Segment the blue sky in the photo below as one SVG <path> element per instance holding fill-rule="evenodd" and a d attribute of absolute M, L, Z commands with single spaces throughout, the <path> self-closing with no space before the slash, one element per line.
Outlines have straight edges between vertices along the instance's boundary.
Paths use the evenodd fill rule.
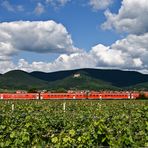
<path fill-rule="evenodd" d="M 148 51 L 146 42 L 140 42 L 147 39 L 148 26 L 148 22 L 143 19 L 141 21 L 141 16 L 145 17 L 148 12 L 143 10 L 147 10 L 148 7 L 145 0 L 137 1 L 139 0 L 22 0 L 0 0 L 0 31 L 2 32 L 0 35 L 0 49 L 1 53 L 0 58 L 0 66 L 5 65 L 1 71 L 2 73 L 13 69 L 20 69 L 28 71 L 32 71 L 36 70 L 49 72 L 54 71 L 89 67 L 94 68 L 110 68 L 141 71 L 147 73 L 147 63 L 146 56 Z M 137 12 L 133 10 L 135 5 L 141 6 Z M 48 32 L 52 27 L 54 31 Z M 4 36 L 5 34 L 9 35 L 9 38 Z M 145 55 L 141 55 L 141 52 L 145 52 Z M 135 19 L 138 23 L 140 19 L 140 24 L 136 23 Z M 30 30 L 33 26 L 34 31 Z M 139 43 L 135 43 L 135 41 L 139 41 Z M 16 30 L 16 23 L 18 27 Z M 38 28 L 39 24 L 41 28 Z M 47 27 L 45 30 L 45 24 Z M 64 29 L 66 31 L 60 31 Z"/>
<path fill-rule="evenodd" d="M 99 42 L 106 45 L 109 45 L 115 41 L 119 38 L 120 38 L 120 35 L 113 31 L 107 31 L 100 29 L 100 25 L 105 21 L 104 10 L 93 10 L 93 8 L 89 5 L 89 1 L 85 0 L 77 0 L 70 2 L 69 2 L 63 6 L 57 6 L 58 8 L 48 5 L 50 6 L 46 7 L 47 5 L 44 0 L 38 1 L 40 0 L 9 0 L 8 2 L 13 6 L 18 5 L 22 5 L 22 6 L 24 10 L 22 11 L 15 11 L 13 12 L 9 10 L 5 7 L 1 5 L 0 14 L 1 22 L 3 22 L 7 21 L 7 22 L 23 20 L 26 21 L 30 20 L 31 21 L 40 21 L 53 20 L 59 23 L 61 23 L 66 27 L 68 31 L 71 35 L 75 45 L 80 48 L 85 48 L 83 49 L 89 50 L 95 44 L 99 43 Z M 44 12 L 38 15 L 34 12 L 36 6 L 39 2 L 43 5 L 46 4 Z M 120 6 L 120 0 L 115 0 L 114 3 L 109 6 L 110 10 L 113 12 L 119 11 L 118 10 Z"/>

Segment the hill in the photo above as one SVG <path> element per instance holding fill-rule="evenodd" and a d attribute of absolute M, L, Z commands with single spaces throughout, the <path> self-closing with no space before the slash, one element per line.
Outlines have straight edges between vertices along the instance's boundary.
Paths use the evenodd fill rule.
<path fill-rule="evenodd" d="M 114 70 L 110 70 L 94 69 L 90 69 L 86 68 L 88 69 L 80 69 L 67 71 L 63 71 L 48 73 L 38 72 L 34 72 L 30 73 L 31 75 L 40 79 L 42 79 L 49 82 L 63 79 L 70 76 L 76 74 L 74 73 L 78 73 L 86 75 L 89 77 L 101 80 L 107 82 L 108 82 L 117 87 L 127 87 L 132 86 L 137 84 L 142 83 L 148 82 L 148 75 L 145 75 L 138 72 L 132 71 L 128 71 Z"/>
<path fill-rule="evenodd" d="M 142 74 L 138 72 L 131 71 L 111 70 L 94 69 L 90 69 L 86 68 L 88 69 L 81 69 L 65 71 L 61 71 L 48 73 L 42 72 L 34 72 L 28 73 L 24 71 L 18 70 L 11 71 L 6 73 L 2 75 L 0 75 L 0 88 L 3 89 L 5 88 L 10 89 L 28 89 L 32 88 L 43 89 L 57 89 L 61 88 L 68 89 L 91 89 L 95 90 L 106 89 L 116 90 L 123 89 L 148 89 L 148 75 Z M 74 77 L 75 73 L 80 75 L 80 77 Z"/>
<path fill-rule="evenodd" d="M 15 71 L 11 71 L 4 74 L 0 76 L 0 88 L 7 89 L 26 89 L 35 88 L 33 87 L 38 88 L 43 88 L 43 87 L 47 88 L 48 84 L 48 82 L 44 81 L 32 76 L 28 73 L 24 71 L 18 70 L 13 70 Z"/>
<path fill-rule="evenodd" d="M 68 89 L 74 89 L 74 90 L 76 89 L 81 90 L 85 89 L 86 90 L 97 90 L 102 89 L 100 90 L 105 89 L 114 90 L 121 89 L 119 88 L 114 86 L 113 87 L 111 83 L 107 82 L 97 79 L 93 78 L 81 73 L 80 77 L 75 77 L 72 75 L 69 76 L 63 79 L 50 82 L 49 84 L 51 84 L 48 86 L 53 86 L 49 89 L 57 89 L 61 88 Z"/>
<path fill-rule="evenodd" d="M 130 89 L 141 90 L 148 90 L 148 82 L 144 82 L 146 83 L 140 83 L 130 87 Z"/>

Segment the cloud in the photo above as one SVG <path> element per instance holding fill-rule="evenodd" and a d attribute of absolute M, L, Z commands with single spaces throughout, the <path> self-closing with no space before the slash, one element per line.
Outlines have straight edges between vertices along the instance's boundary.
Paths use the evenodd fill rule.
<path fill-rule="evenodd" d="M 67 42 L 69 48 L 60 49 L 61 45 L 57 47 L 57 42 L 61 43 L 63 40 L 55 39 L 54 34 L 57 38 L 57 33 L 54 33 L 54 27 L 48 26 L 51 22 L 52 26 L 59 25 L 52 21 L 47 23 L 33 22 L 38 26 L 32 24 L 31 28 L 29 23 L 25 24 L 25 26 L 29 26 L 30 30 L 35 29 L 41 38 L 42 39 L 38 39 L 38 34 L 33 34 L 36 32 L 31 32 L 32 36 L 28 33 L 22 24 L 17 25 L 18 22 L 13 22 L 15 25 L 15 29 L 13 26 L 13 33 L 10 26 L 5 26 L 5 23 L 0 25 L 0 64 L 1 68 L 0 72 L 5 72 L 12 69 L 21 69 L 27 71 L 42 71 L 49 72 L 61 70 L 66 70 L 80 68 L 107 68 L 129 70 L 136 70 L 148 73 L 148 43 L 147 45 L 148 37 L 148 33 L 140 35 L 129 35 L 125 38 L 117 41 L 110 46 L 105 46 L 101 44 L 96 45 L 89 51 L 78 52 L 72 44 L 69 45 L 69 40 L 70 40 L 68 33 L 64 33 L 64 41 L 62 44 L 67 46 Z M 20 59 L 16 64 L 13 63 L 11 57 L 16 53 L 21 50 L 25 50 L 26 49 L 35 52 L 42 52 L 46 53 L 51 52 L 59 52 L 62 54 L 52 62 L 34 61 L 30 63 L 24 59 Z M 46 30 L 44 36 L 42 31 L 44 25 L 48 28 L 52 29 L 52 33 L 49 31 L 52 36 L 52 41 L 49 39 L 43 43 L 44 39 L 49 37 L 46 34 Z M 62 31 L 61 30 L 61 24 L 59 29 L 56 28 L 57 32 L 63 37 L 63 34 L 58 30 Z M 24 32 L 21 32 L 22 28 L 17 27 L 22 25 Z M 21 34 L 26 34 L 26 38 Z M 47 49 L 44 47 L 53 47 Z M 17 39 L 11 39 L 15 37 Z M 62 26 L 64 30 L 66 29 Z M 54 43 L 54 45 L 50 43 Z M 71 52 L 75 51 L 75 53 Z M 16 34 L 17 31 L 17 36 Z"/>
<path fill-rule="evenodd" d="M 45 11 L 44 5 L 40 4 L 42 3 L 37 3 L 36 7 L 35 8 L 34 12 L 36 15 L 40 15 L 44 13 Z"/>
<path fill-rule="evenodd" d="M 32 21 L 34 22 L 28 21 L 18 21 L 14 22 L 6 22 L 0 23 L 0 51 L 4 52 L 5 50 L 5 55 L 11 55 L 16 52 L 22 51 L 26 51 L 40 53 L 69 53 L 78 52 L 81 50 L 74 46 L 71 37 L 64 26 L 53 21 Z"/>
<path fill-rule="evenodd" d="M 18 11 L 24 11 L 24 7 L 21 5 L 17 5 L 16 8 Z"/>
<path fill-rule="evenodd" d="M 56 8 L 63 6 L 64 6 L 69 2 L 72 0 L 46 0 L 46 3 L 51 5 Z"/>
<path fill-rule="evenodd" d="M 103 29 L 112 29 L 112 28 L 119 32 L 125 32 L 135 34 L 142 34 L 148 32 L 148 18 L 147 20 L 148 12 L 148 1 L 146 0 L 123 0 L 122 3 L 121 7 L 118 12 L 117 14 L 111 13 L 108 9 L 105 13 L 105 17 L 106 15 L 107 20 L 102 26 Z"/>
<path fill-rule="evenodd" d="M 64 54 L 62 54 L 52 62 L 34 61 L 30 63 L 24 59 L 20 59 L 17 64 L 11 63 L 13 62 L 7 62 L 9 63 L 8 67 L 7 65 L 5 70 L 4 66 L 0 72 L 4 72 L 8 69 L 12 68 L 15 69 L 19 69 L 27 71 L 40 71 L 51 72 L 61 70 L 67 70 L 81 68 L 98 68 L 115 69 L 130 70 L 134 70 L 146 73 L 148 73 L 148 58 L 147 60 L 148 54 L 148 46 L 147 42 L 148 38 L 148 33 L 147 33 L 143 35 L 129 35 L 125 38 L 120 40 L 118 40 L 113 44 L 110 46 L 105 46 L 101 44 L 96 45 L 89 50 L 88 52 L 84 51 L 80 53 Z M 10 64 L 10 68 L 9 67 Z"/>
<path fill-rule="evenodd" d="M 1 69 L 0 67 L 0 73 L 4 73 L 10 71 L 10 70 L 14 70 L 15 69 L 17 65 L 16 65 L 11 61 L 0 61 L 0 65 Z"/>
<path fill-rule="evenodd" d="M 70 1 L 72 0 L 57 0 L 57 3 L 58 1 L 61 5 L 62 6 L 63 6 Z"/>
<path fill-rule="evenodd" d="M 120 66 L 124 65 L 124 60 L 122 51 L 114 49 L 112 49 L 109 47 L 107 47 L 101 44 L 99 44 L 93 47 L 92 48 L 91 53 L 90 51 L 91 55 L 95 58 L 93 59 L 96 59 L 96 66 L 103 67 L 101 66 L 106 66 L 110 67 L 109 66 L 113 67 L 113 66 L 117 67 L 115 66 Z"/>
<path fill-rule="evenodd" d="M 56 59 L 52 62 L 41 62 L 43 61 L 37 62 L 35 61 L 29 64 L 26 60 L 22 59 L 21 58 L 16 66 L 16 69 L 21 69 L 27 71 L 42 71 L 49 72 L 61 70 L 68 70 L 73 69 L 86 67 L 90 67 L 94 65 L 93 63 L 93 59 L 90 59 L 93 57 L 91 57 L 85 53 L 79 53 L 75 54 L 66 55 L 68 54 L 62 54 Z"/>
<path fill-rule="evenodd" d="M 114 67 L 122 69 L 133 69 L 138 70 L 147 69 L 148 67 L 148 59 L 147 61 L 148 53 L 148 46 L 147 42 L 148 38 L 148 33 L 147 33 L 143 35 L 129 35 L 125 38 L 121 40 L 117 40 L 115 43 L 108 47 L 102 45 L 98 45 L 92 48 L 92 50 L 91 52 L 97 57 L 94 59 L 98 59 L 98 64 L 96 65 L 101 66 Z"/>
<path fill-rule="evenodd" d="M 123 69 L 127 70 L 137 70 L 141 71 L 148 68 L 148 58 L 147 60 L 148 54 L 148 46 L 147 42 L 148 38 L 148 33 L 147 33 L 143 35 L 130 35 L 128 36 L 124 39 L 116 41 L 115 43 L 110 46 L 105 46 L 101 44 L 99 44 L 93 47 L 90 51 L 86 53 L 86 52 L 74 54 L 68 56 L 64 55 L 59 57 L 54 64 L 58 65 L 60 63 L 62 68 L 62 64 L 68 66 L 64 68 L 68 69 L 75 68 L 90 67 L 99 68 L 99 67 Z"/>
<path fill-rule="evenodd" d="M 80 68 L 111 68 L 127 70 L 137 70 L 143 72 L 148 73 L 148 36 L 148 23 L 147 19 L 148 11 L 148 5 L 145 0 L 138 1 L 136 0 L 123 0 L 122 5 L 118 13 L 113 15 L 108 9 L 105 13 L 107 20 L 102 26 L 105 29 L 114 29 L 119 32 L 125 32 L 130 33 L 124 39 L 118 40 L 110 46 L 106 46 L 101 44 L 96 45 L 87 52 L 79 49 L 74 46 L 72 39 L 70 35 L 64 26 L 53 21 L 23 21 L 9 22 L 0 23 L 0 64 L 1 68 L 0 72 L 5 72 L 12 69 L 20 69 L 28 71 L 44 71 L 48 72 L 62 70 L 66 70 Z M 18 61 L 18 63 L 13 63 L 11 58 L 15 55 L 21 51 L 27 51 L 37 53 L 60 53 L 61 55 L 52 62 L 34 61 L 30 63 L 23 58 Z M 54 1 L 48 0 L 48 3 L 53 2 L 58 2 Z M 63 1 L 63 6 L 67 2 Z"/>
<path fill-rule="evenodd" d="M 101 10 L 105 9 L 109 7 L 109 5 L 111 5 L 113 1 L 111 0 L 90 0 L 89 3 L 89 5 L 94 9 L 92 10 L 98 11 L 96 10 Z"/>
<path fill-rule="evenodd" d="M 14 22 L 6 22 L 0 23 L 0 65 L 1 67 L 0 72 L 5 72 L 9 70 L 16 69 L 20 69 L 29 71 L 36 70 L 50 71 L 54 71 L 59 69 L 58 65 L 59 66 L 64 69 L 66 65 L 62 65 L 66 62 L 60 63 L 60 57 L 53 62 L 52 63 L 38 62 L 35 61 L 30 64 L 26 61 L 25 60 L 21 60 L 17 63 L 14 64 L 12 59 L 13 59 L 14 55 L 15 57 L 19 52 L 24 51 L 44 54 L 51 53 L 58 53 L 67 55 L 68 58 L 70 56 L 69 60 L 73 56 L 75 56 L 71 54 L 77 52 L 78 55 L 83 50 L 76 48 L 73 44 L 73 42 L 70 35 L 62 24 L 59 24 L 53 21 L 32 21 L 34 22 L 28 21 L 18 21 Z M 70 68 L 70 64 L 68 67 Z"/>
<path fill-rule="evenodd" d="M 8 2 L 10 1 L 3 1 L 1 5 L 6 9 L 9 11 L 15 11 L 14 7 Z"/>
<path fill-rule="evenodd" d="M 5 0 L 1 3 L 2 4 L 0 5 L 8 11 L 14 12 L 17 11 L 24 11 L 24 7 L 21 5 L 12 5 L 9 1 Z"/>
<path fill-rule="evenodd" d="M 5 42 L 6 37 L 7 38 L 11 38 L 10 37 L 8 34 L 1 31 L 0 32 L 0 61 L 6 61 L 10 60 L 10 57 L 14 55 L 16 52 L 16 51 L 12 45 L 8 42 Z"/>

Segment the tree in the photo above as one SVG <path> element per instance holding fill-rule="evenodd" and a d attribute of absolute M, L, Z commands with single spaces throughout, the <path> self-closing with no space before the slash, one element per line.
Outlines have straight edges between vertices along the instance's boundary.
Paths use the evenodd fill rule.
<path fill-rule="evenodd" d="M 30 88 L 28 91 L 28 93 L 37 93 L 37 89 L 35 88 Z"/>
<path fill-rule="evenodd" d="M 145 95 L 144 93 L 140 93 L 139 97 L 136 99 L 148 99 Z"/>

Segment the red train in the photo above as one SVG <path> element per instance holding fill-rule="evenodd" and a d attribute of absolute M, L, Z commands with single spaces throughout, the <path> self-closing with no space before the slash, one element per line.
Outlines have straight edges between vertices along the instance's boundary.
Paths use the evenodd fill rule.
<path fill-rule="evenodd" d="M 0 93 L 0 99 L 5 100 L 12 100 L 10 99 L 17 100 L 35 100 L 39 99 L 44 100 L 59 99 L 63 99 L 67 100 L 72 99 L 91 99 L 89 100 L 98 99 L 135 99 L 139 97 L 140 96 L 140 92 L 126 92 L 120 91 L 122 92 L 114 91 L 111 92 L 107 91 L 97 92 L 91 91 L 93 92 L 76 92 L 58 93 L 49 93 L 51 92 L 45 93 Z M 143 93 L 147 98 L 148 96 L 148 92 L 143 92 Z"/>

